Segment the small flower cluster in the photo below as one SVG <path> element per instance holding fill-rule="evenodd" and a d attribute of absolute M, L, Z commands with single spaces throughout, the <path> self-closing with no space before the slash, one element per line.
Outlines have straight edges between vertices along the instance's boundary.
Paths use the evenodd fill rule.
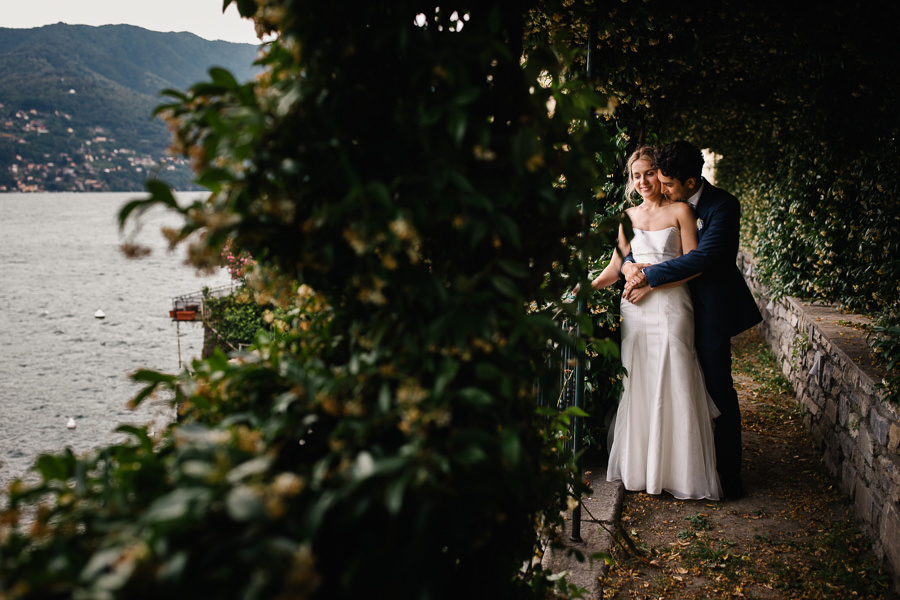
<path fill-rule="evenodd" d="M 228 239 L 222 251 L 221 255 L 233 280 L 244 280 L 250 267 L 256 263 L 249 253 L 243 250 L 237 250 L 231 239 Z"/>

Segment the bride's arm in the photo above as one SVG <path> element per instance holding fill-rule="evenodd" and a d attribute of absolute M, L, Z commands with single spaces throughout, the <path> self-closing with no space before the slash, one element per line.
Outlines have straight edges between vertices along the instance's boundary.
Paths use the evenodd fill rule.
<path fill-rule="evenodd" d="M 615 283 L 619 277 L 622 265 L 623 257 L 627 256 L 630 252 L 630 243 L 625 239 L 624 229 L 620 224 L 619 231 L 619 238 L 617 247 L 614 251 L 610 261 L 606 267 L 591 283 L 592 287 L 598 290 L 609 286 Z"/>

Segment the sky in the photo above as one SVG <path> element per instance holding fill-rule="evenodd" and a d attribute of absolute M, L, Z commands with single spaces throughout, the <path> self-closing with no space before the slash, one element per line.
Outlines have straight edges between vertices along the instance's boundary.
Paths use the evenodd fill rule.
<path fill-rule="evenodd" d="M 223 15 L 222 8 L 224 0 L 3 0 L 0 27 L 13 28 L 31 28 L 58 23 L 93 25 L 120 24 L 134 25 L 155 31 L 174 32 L 188 31 L 208 40 L 224 40 L 233 42 L 259 44 L 251 20 L 242 19 L 232 4 Z"/>

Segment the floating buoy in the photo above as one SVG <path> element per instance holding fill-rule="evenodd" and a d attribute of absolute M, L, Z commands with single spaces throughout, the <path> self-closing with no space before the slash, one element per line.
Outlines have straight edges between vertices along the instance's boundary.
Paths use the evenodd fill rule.
<path fill-rule="evenodd" d="M 74 418 L 70 418 L 67 422 L 67 428 L 71 430 L 76 428 L 77 426 L 76 422 L 75 422 Z"/>
<path fill-rule="evenodd" d="M 94 317 L 98 319 L 103 319 L 105 318 L 105 314 L 102 310 L 98 309 L 94 314 Z"/>

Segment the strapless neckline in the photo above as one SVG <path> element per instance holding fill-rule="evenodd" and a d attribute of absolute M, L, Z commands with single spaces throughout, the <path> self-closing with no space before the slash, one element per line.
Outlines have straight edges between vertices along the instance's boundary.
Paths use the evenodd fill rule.
<path fill-rule="evenodd" d="M 631 249 L 636 262 L 655 264 L 680 256 L 682 252 L 681 239 L 678 228 L 674 226 L 658 230 L 647 230 L 635 229 L 635 235 L 631 241 Z"/>
<path fill-rule="evenodd" d="M 678 229 L 677 228 L 676 226 L 671 226 L 669 227 L 657 230 L 648 230 L 636 228 L 633 228 L 634 231 L 639 231 L 643 233 L 651 233 L 667 231 L 674 229 Z"/>

